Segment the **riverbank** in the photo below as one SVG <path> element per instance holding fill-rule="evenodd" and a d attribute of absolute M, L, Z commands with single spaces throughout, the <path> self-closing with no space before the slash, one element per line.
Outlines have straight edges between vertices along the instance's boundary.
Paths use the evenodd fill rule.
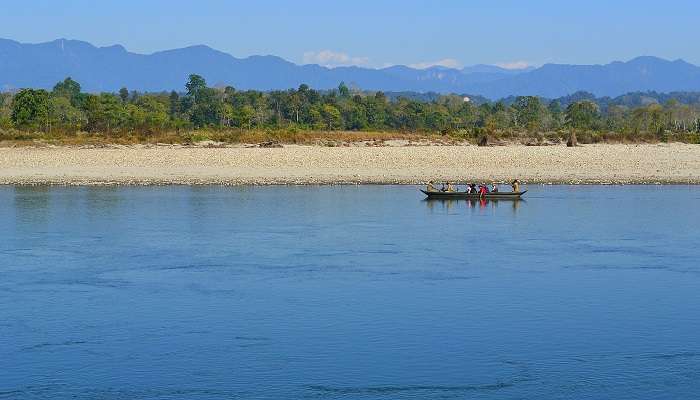
<path fill-rule="evenodd" d="M 115 146 L 100 148 L 60 147 L 30 147 L 0 148 L 0 184 L 112 185 L 117 184 L 354 184 L 416 184 L 434 180 L 490 182 L 506 182 L 516 177 L 527 183 L 631 184 L 682 183 L 700 184 L 700 145 L 675 144 L 615 144 L 588 145 L 574 148 L 562 146 L 528 146 L 516 145 L 489 147 L 465 146 L 371 146 L 333 147 L 289 145 L 281 148 L 221 147 L 214 148 L 171 145 L 147 146 Z"/>

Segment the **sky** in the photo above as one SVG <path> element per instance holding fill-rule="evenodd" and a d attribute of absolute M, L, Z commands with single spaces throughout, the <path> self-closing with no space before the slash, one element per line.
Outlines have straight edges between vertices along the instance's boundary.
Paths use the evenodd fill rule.
<path fill-rule="evenodd" d="M 0 38 L 35 43 L 62 38 L 83 40 L 101 46 L 120 44 L 132 52 L 147 53 L 202 43 L 240 58 L 252 55 L 276 55 L 296 63 L 316 63 L 329 66 L 356 65 L 375 68 L 398 64 L 424 67 L 435 65 L 458 67 L 476 64 L 495 64 L 510 68 L 541 65 L 545 63 L 598 64 L 648 55 L 700 64 L 700 1 L 682 0 L 650 1 L 642 0 L 589 0 L 585 1 L 549 0 L 425 0 L 280 1 L 266 0 L 0 0 Z"/>

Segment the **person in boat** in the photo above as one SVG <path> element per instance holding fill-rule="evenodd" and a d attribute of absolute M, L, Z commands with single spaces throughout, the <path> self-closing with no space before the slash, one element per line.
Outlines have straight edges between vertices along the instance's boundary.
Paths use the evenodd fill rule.
<path fill-rule="evenodd" d="M 498 187 L 496 183 L 493 183 L 492 185 L 491 192 L 493 193 L 497 193 L 499 191 Z"/>
<path fill-rule="evenodd" d="M 512 183 L 511 185 L 514 193 L 515 191 L 516 193 L 520 192 L 520 181 L 517 179 L 515 179 Z"/>
<path fill-rule="evenodd" d="M 444 181 L 441 185 L 440 191 L 442 192 L 446 192 L 447 191 L 446 188 Z"/>
<path fill-rule="evenodd" d="M 434 186 L 433 181 L 429 181 L 426 188 L 427 191 L 432 192 L 437 191 L 437 188 Z"/>
<path fill-rule="evenodd" d="M 479 192 L 480 196 L 483 196 L 489 193 L 488 186 L 486 185 L 480 185 L 479 188 Z"/>
<path fill-rule="evenodd" d="M 476 184 L 472 183 L 470 184 L 469 185 L 469 193 L 472 194 L 478 194 L 478 190 Z"/>
<path fill-rule="evenodd" d="M 446 191 L 449 192 L 455 192 L 455 189 L 453 185 L 451 184 L 453 183 L 447 182 L 447 186 Z"/>

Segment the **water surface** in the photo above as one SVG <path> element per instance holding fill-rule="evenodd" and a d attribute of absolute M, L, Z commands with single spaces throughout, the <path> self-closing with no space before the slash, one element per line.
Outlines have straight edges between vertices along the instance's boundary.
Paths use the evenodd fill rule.
<path fill-rule="evenodd" d="M 700 391 L 700 186 L 530 186 L 526 201 L 489 203 L 424 201 L 413 186 L 342 186 L 338 187 L 0 187 L 0 399 L 695 399 Z"/>

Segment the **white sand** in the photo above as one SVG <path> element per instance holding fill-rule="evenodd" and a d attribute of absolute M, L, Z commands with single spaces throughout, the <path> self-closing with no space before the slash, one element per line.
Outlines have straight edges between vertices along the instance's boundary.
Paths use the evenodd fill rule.
<path fill-rule="evenodd" d="M 0 148 L 0 184 L 322 184 L 345 183 L 423 183 L 429 180 L 472 181 L 482 182 L 507 181 L 516 177 L 527 183 L 700 183 L 700 145 L 661 144 L 657 145 L 590 145 L 574 148 L 562 146 L 534 147 L 523 146 L 483 147 L 465 146 L 385 147 L 348 147 L 288 146 L 284 148 L 202 148 L 175 146 L 92 148 L 58 147 L 48 148 Z"/>

